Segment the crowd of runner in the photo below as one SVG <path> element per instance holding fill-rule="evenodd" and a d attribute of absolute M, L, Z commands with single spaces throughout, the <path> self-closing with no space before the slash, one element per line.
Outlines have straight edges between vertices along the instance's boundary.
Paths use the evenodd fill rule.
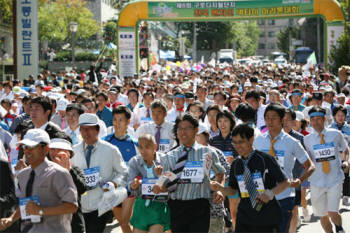
<path fill-rule="evenodd" d="M 349 165 L 350 121 L 350 67 L 342 66 L 337 74 L 331 74 L 322 68 L 291 65 L 281 67 L 274 65 L 258 66 L 197 64 L 193 66 L 173 63 L 130 77 L 119 78 L 113 66 L 106 71 L 93 67 L 86 73 L 76 71 L 52 73 L 46 70 L 36 77 L 30 76 L 23 81 L 13 80 L 0 83 L 0 232 L 103 232 L 107 224 L 117 218 L 123 233 L 160 232 L 209 232 L 213 233 L 236 232 L 296 232 L 301 220 L 309 222 L 312 214 L 319 217 L 324 232 L 344 232 L 339 208 L 341 203 L 350 206 Z M 307 199 L 309 191 L 311 202 L 309 207 Z M 302 214 L 297 210 L 301 204 Z"/>

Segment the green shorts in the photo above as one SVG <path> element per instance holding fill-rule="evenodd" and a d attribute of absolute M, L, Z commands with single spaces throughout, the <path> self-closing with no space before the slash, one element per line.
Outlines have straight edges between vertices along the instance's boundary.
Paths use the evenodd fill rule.
<path fill-rule="evenodd" d="M 152 201 L 150 203 L 146 208 L 145 203 L 147 201 L 141 198 L 137 198 L 135 202 L 133 211 L 133 215 L 130 221 L 131 225 L 136 228 L 145 231 L 149 231 L 149 228 L 153 225 L 159 224 L 164 226 L 164 231 L 170 230 L 170 211 L 168 207 L 167 203 Z"/>

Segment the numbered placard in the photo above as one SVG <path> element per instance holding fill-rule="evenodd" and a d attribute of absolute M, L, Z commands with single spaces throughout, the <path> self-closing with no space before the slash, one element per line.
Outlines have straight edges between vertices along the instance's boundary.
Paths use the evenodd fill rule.
<path fill-rule="evenodd" d="M 262 177 L 260 172 L 256 172 L 258 173 L 252 173 L 251 176 L 254 183 L 256 187 L 257 191 L 261 193 L 265 191 L 263 182 Z M 249 197 L 249 193 L 246 186 L 243 175 L 238 175 L 237 178 L 238 183 L 241 195 L 241 198 L 245 198 Z"/>
<path fill-rule="evenodd" d="M 152 118 L 150 117 L 141 117 L 141 124 L 152 122 Z"/>
<path fill-rule="evenodd" d="M 314 153 L 316 162 L 321 162 L 333 160 L 335 159 L 335 150 L 334 143 L 332 142 L 330 143 L 314 145 Z"/>
<path fill-rule="evenodd" d="M 32 197 L 19 198 L 20 209 L 21 219 L 24 220 L 29 220 L 33 223 L 37 223 L 41 221 L 41 216 L 39 215 L 30 215 L 27 213 L 25 208 L 27 203 L 30 201 L 33 201 L 39 205 L 39 200 L 38 196 L 30 196 Z"/>
<path fill-rule="evenodd" d="M 233 152 L 231 151 L 223 151 L 223 155 L 224 153 L 225 157 L 228 157 L 233 156 Z"/>
<path fill-rule="evenodd" d="M 281 150 L 275 150 L 276 155 L 276 159 L 279 165 L 283 170 L 284 168 L 284 162 L 285 156 L 285 152 Z"/>
<path fill-rule="evenodd" d="M 141 190 L 142 188 L 142 194 L 143 198 L 147 198 L 146 199 L 155 197 L 155 195 L 153 191 L 152 191 L 155 184 L 156 184 L 157 180 L 158 179 L 150 179 L 144 178 L 142 181 L 142 185 Z M 168 192 L 164 192 L 156 195 L 157 196 L 163 196 L 164 199 L 164 196 L 168 196 Z M 154 199 L 160 199 L 160 197 L 156 198 Z"/>
<path fill-rule="evenodd" d="M 170 150 L 170 139 L 160 139 L 159 148 L 158 150 L 161 152 L 166 152 Z"/>
<path fill-rule="evenodd" d="M 86 185 L 93 188 L 97 186 L 100 180 L 100 168 L 98 167 L 91 167 L 93 168 L 85 169 L 84 168 L 84 173 Z"/>
<path fill-rule="evenodd" d="M 204 178 L 204 174 L 203 163 L 202 161 L 190 161 L 186 162 L 185 166 L 181 174 L 180 181 L 178 182 L 183 183 L 202 183 Z"/>

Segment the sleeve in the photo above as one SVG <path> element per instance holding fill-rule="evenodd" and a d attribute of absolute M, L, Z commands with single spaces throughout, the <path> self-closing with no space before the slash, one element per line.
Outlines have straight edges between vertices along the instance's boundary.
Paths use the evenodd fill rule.
<path fill-rule="evenodd" d="M 71 168 L 70 173 L 72 177 L 73 181 L 76 186 L 77 190 L 79 196 L 85 193 L 88 189 L 88 187 L 85 182 L 85 178 L 83 172 L 80 168 L 76 167 L 72 167 L 72 170 Z"/>
<path fill-rule="evenodd" d="M 224 173 L 225 173 L 225 169 L 221 164 L 220 162 L 217 154 L 214 150 L 210 150 L 210 151 L 212 155 L 212 168 L 215 174 Z"/>
<path fill-rule="evenodd" d="M 239 190 L 238 183 L 236 177 L 234 173 L 234 167 L 236 166 L 237 160 L 235 160 L 232 164 L 230 169 L 229 180 L 229 186 L 234 189 Z"/>
<path fill-rule="evenodd" d="M 225 179 L 228 180 L 230 173 L 230 166 L 222 152 L 220 150 L 216 150 L 220 163 L 224 168 L 225 170 Z"/>
<path fill-rule="evenodd" d="M 129 165 L 129 172 L 127 181 L 127 185 L 128 189 L 131 193 L 131 194 L 135 196 L 139 196 L 141 194 L 140 185 L 138 189 L 134 190 L 132 190 L 130 186 L 134 179 L 139 173 L 138 169 L 137 168 L 137 161 L 135 157 L 134 157 L 130 160 Z"/>
<path fill-rule="evenodd" d="M 0 175 L 1 173 L 0 180 L 0 187 L 7 187 L 5 188 L 0 188 L 0 217 L 5 217 L 5 214 L 15 206 L 17 199 L 15 193 L 14 181 L 12 175 L 12 173 L 10 167 L 8 163 L 4 161 L 0 161 Z"/>
<path fill-rule="evenodd" d="M 114 148 L 114 152 L 111 152 L 114 154 L 113 159 L 114 159 L 113 164 L 114 170 L 116 174 L 115 175 L 113 179 L 113 182 L 117 184 L 119 188 L 119 186 L 121 186 L 125 187 L 127 183 L 128 173 L 128 169 L 124 160 L 123 159 L 121 154 L 118 148 L 113 146 Z"/>
<path fill-rule="evenodd" d="M 299 141 L 295 141 L 293 148 L 294 148 L 294 154 L 297 159 L 299 162 L 299 163 L 303 164 L 307 161 L 309 156 L 308 155 L 307 153 Z"/>
<path fill-rule="evenodd" d="M 77 191 L 77 189 L 69 172 L 65 170 L 64 171 L 60 170 L 56 170 L 56 173 L 53 179 L 53 183 L 57 194 L 60 198 L 62 202 L 66 202 L 71 203 L 77 206 L 78 206 Z"/>
<path fill-rule="evenodd" d="M 9 130 L 11 134 L 14 134 L 16 128 L 20 122 L 21 118 L 19 117 L 17 117 L 14 121 Z"/>
<path fill-rule="evenodd" d="M 347 143 L 343 134 L 339 132 L 337 132 L 337 144 L 338 144 L 337 146 L 339 147 L 339 151 L 342 152 L 346 151 L 346 149 L 348 149 Z"/>

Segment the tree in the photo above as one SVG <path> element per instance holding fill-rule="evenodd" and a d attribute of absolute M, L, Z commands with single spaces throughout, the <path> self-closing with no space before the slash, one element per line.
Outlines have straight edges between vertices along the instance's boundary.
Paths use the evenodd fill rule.
<path fill-rule="evenodd" d="M 39 39 L 43 41 L 45 40 L 52 41 L 52 40 L 59 41 L 63 41 L 70 37 L 69 22 L 78 22 L 77 38 L 88 38 L 93 35 L 99 32 L 100 28 L 97 22 L 93 18 L 93 14 L 89 9 L 85 7 L 86 2 L 79 0 L 59 0 L 53 1 L 43 2 L 39 8 Z"/>
<path fill-rule="evenodd" d="M 13 5 L 13 1 L 11 0 L 0 0 L 0 23 L 3 24 L 11 24 L 12 22 L 12 15 L 13 15 L 12 11 Z"/>
<path fill-rule="evenodd" d="M 288 26 L 285 30 L 281 30 L 277 35 L 277 45 L 280 51 L 281 51 L 287 54 L 287 57 L 289 57 L 290 49 L 290 42 L 292 38 L 298 38 L 300 34 L 300 29 L 301 28 Z"/>
<path fill-rule="evenodd" d="M 113 21 L 108 21 L 104 26 L 103 32 L 104 30 L 103 36 L 105 43 L 108 44 L 112 42 L 112 43 L 117 44 L 117 23 Z"/>
<path fill-rule="evenodd" d="M 256 21 L 235 21 L 231 23 L 231 27 L 233 32 L 233 36 L 231 39 L 231 43 L 236 43 L 236 49 L 238 56 L 251 56 L 256 54 L 256 52 L 258 45 L 258 39 L 261 32 L 261 31 L 258 27 Z"/>

